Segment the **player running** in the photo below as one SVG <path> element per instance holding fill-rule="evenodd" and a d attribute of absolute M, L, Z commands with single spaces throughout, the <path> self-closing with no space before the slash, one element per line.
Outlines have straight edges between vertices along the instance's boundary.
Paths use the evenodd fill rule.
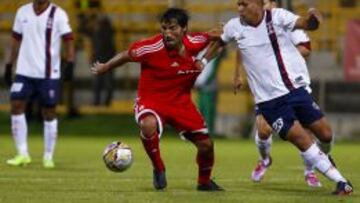
<path fill-rule="evenodd" d="M 307 17 L 303 18 L 283 9 L 277 8 L 267 10 L 263 8 L 264 4 L 263 0 L 238 0 L 237 5 L 239 13 L 239 17 L 231 19 L 224 27 L 224 31 L 219 42 L 209 48 L 204 58 L 195 63 L 198 68 L 203 67 L 215 54 L 218 48 L 231 41 L 235 41 L 240 51 L 250 87 L 259 111 L 274 130 L 279 134 L 282 139 L 287 140 L 296 146 L 300 151 L 304 159 L 337 184 L 334 194 L 341 195 L 350 195 L 353 191 L 352 185 L 340 173 L 330 160 L 327 154 L 331 144 L 332 132 L 330 127 L 319 107 L 305 88 L 311 84 L 305 61 L 288 36 L 288 32 L 294 29 L 315 30 L 319 27 L 322 16 L 316 9 L 310 9 Z M 320 149 L 303 126 L 309 128 L 321 142 Z"/>
<path fill-rule="evenodd" d="M 163 131 L 163 125 L 168 124 L 175 128 L 178 132 L 197 147 L 198 181 L 197 190 L 204 191 L 221 191 L 223 189 L 210 179 L 212 168 L 214 164 L 214 148 L 213 143 L 209 136 L 205 123 L 202 117 L 191 100 L 190 91 L 195 81 L 201 70 L 194 67 L 195 56 L 207 45 L 212 38 L 219 39 L 219 34 L 217 37 L 208 33 L 203 33 L 193 34 L 187 33 L 189 16 L 185 10 L 176 8 L 169 8 L 162 16 L 160 20 L 161 28 L 161 33 L 153 37 L 135 42 L 131 45 L 129 49 L 120 53 L 107 62 L 103 63 L 96 62 L 90 70 L 95 74 L 101 74 L 111 70 L 128 62 L 137 62 L 141 64 L 141 71 L 138 88 L 138 92 L 135 109 L 135 117 L 140 129 L 140 136 L 144 147 L 153 165 L 153 184 L 156 189 L 161 190 L 166 188 L 167 184 L 165 173 L 166 169 L 160 154 L 159 139 Z"/>
<path fill-rule="evenodd" d="M 272 144 L 272 129 L 265 120 L 263 116 L 256 110 L 256 123 L 255 142 L 258 149 L 260 155 L 260 159 L 257 164 L 251 175 L 251 179 L 255 182 L 260 182 L 264 176 L 266 171 L 270 167 L 272 163 L 272 159 L 270 155 L 271 148 Z M 293 30 L 288 33 L 291 41 L 303 57 L 309 56 L 311 49 L 311 45 L 310 40 L 306 33 L 302 30 Z M 309 163 L 304 160 L 305 167 L 304 174 L 305 180 L 309 187 L 321 187 L 321 183 L 317 177 L 313 166 Z M 264 8 L 269 9 L 276 8 L 277 6 L 276 0 L 264 0 Z M 307 85 L 306 90 L 311 94 L 311 88 Z M 239 77 L 239 75 L 236 75 L 235 78 Z M 235 88 L 239 86 L 236 84 Z M 238 63 L 238 68 L 240 65 Z"/>

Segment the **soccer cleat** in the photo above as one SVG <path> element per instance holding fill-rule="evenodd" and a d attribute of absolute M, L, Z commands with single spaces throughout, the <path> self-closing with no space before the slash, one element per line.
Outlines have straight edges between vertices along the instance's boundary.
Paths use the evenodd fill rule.
<path fill-rule="evenodd" d="M 165 171 L 159 171 L 153 170 L 153 184 L 155 188 L 155 189 L 160 190 L 162 190 L 166 188 L 167 184 L 166 175 Z"/>
<path fill-rule="evenodd" d="M 336 186 L 336 189 L 333 193 L 332 191 L 332 194 L 342 196 L 351 195 L 353 192 L 353 188 L 352 184 L 348 181 L 347 182 L 339 181 Z"/>
<path fill-rule="evenodd" d="M 264 160 L 260 160 L 255 168 L 252 172 L 251 179 L 255 182 L 260 182 L 264 176 L 266 171 L 267 171 L 267 169 L 271 166 L 272 162 L 272 159 L 269 155 L 269 163 L 267 164 L 264 163 Z"/>
<path fill-rule="evenodd" d="M 55 164 L 53 160 L 51 159 L 44 159 L 43 162 L 43 167 L 49 169 L 56 167 L 55 166 Z"/>
<path fill-rule="evenodd" d="M 213 180 L 209 180 L 211 181 L 207 184 L 200 184 L 197 186 L 197 190 L 200 191 L 205 191 L 209 192 L 216 191 L 224 191 L 224 189 L 220 186 L 216 184 Z"/>
<path fill-rule="evenodd" d="M 31 163 L 31 158 L 28 156 L 18 155 L 13 158 L 6 161 L 7 164 L 13 166 L 25 166 Z"/>
<path fill-rule="evenodd" d="M 313 171 L 308 173 L 305 176 L 305 181 L 307 182 L 308 186 L 313 187 L 321 187 L 322 185 L 321 183 L 314 172 Z"/>

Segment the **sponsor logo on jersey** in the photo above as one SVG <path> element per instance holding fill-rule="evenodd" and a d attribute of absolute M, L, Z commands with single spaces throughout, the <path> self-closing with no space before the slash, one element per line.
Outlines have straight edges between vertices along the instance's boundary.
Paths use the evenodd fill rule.
<path fill-rule="evenodd" d="M 194 74 L 201 73 L 201 70 L 178 70 L 177 75 L 181 75 Z"/>
<path fill-rule="evenodd" d="M 175 62 L 174 62 L 169 66 L 174 67 L 179 67 L 179 63 Z"/>

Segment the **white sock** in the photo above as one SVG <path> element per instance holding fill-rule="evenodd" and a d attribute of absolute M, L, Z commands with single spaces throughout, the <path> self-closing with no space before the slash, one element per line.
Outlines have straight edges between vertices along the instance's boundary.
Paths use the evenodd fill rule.
<path fill-rule="evenodd" d="M 11 115 L 11 128 L 12 134 L 17 150 L 18 154 L 21 155 L 25 156 L 29 156 L 28 150 L 27 139 L 28 128 L 27 127 L 27 122 L 24 114 L 19 114 L 21 115 Z"/>
<path fill-rule="evenodd" d="M 314 167 L 311 162 L 310 162 L 306 160 L 305 160 L 303 156 L 301 156 L 303 160 L 305 166 L 304 173 L 305 176 L 310 173 L 313 173 L 314 171 Z M 300 155 L 302 155 L 301 152 Z"/>
<path fill-rule="evenodd" d="M 317 141 L 317 144 L 322 151 L 326 154 L 329 154 L 331 150 L 333 143 L 333 138 L 332 141 L 328 143 L 319 141 Z"/>
<path fill-rule="evenodd" d="M 346 182 L 346 180 L 340 173 L 331 163 L 329 160 L 327 155 L 322 152 L 316 144 L 312 144 L 305 152 L 302 152 L 302 155 L 305 160 L 311 163 L 322 173 L 331 180 L 335 182 L 337 182 L 341 181 Z"/>
<path fill-rule="evenodd" d="M 255 142 L 258 150 L 260 154 L 262 160 L 267 161 L 265 160 L 269 160 L 270 153 L 272 144 L 272 135 L 270 135 L 268 139 L 264 140 L 260 139 L 258 134 L 258 130 L 256 130 L 255 135 Z"/>
<path fill-rule="evenodd" d="M 57 136 L 58 130 L 58 123 L 57 119 L 55 119 L 51 121 L 44 121 L 44 159 L 53 159 L 53 155 L 54 153 Z"/>

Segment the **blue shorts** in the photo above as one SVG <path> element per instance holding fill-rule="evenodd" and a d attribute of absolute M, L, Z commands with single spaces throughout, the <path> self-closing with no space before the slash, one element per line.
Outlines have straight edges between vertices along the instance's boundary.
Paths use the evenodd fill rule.
<path fill-rule="evenodd" d="M 10 96 L 11 100 L 24 100 L 26 101 L 33 97 L 37 97 L 42 106 L 49 107 L 54 107 L 57 105 L 59 96 L 59 87 L 60 83 L 59 79 L 42 79 L 32 78 L 20 75 L 16 75 L 15 79 L 11 87 Z"/>
<path fill-rule="evenodd" d="M 285 95 L 266 102 L 260 103 L 257 105 L 258 109 L 258 113 L 262 114 L 266 120 L 272 127 L 280 136 L 281 138 L 286 140 L 286 137 L 295 120 L 298 120 L 303 126 L 307 126 L 320 119 L 324 116 L 319 107 L 314 100 L 310 94 L 303 88 L 298 88 Z"/>

